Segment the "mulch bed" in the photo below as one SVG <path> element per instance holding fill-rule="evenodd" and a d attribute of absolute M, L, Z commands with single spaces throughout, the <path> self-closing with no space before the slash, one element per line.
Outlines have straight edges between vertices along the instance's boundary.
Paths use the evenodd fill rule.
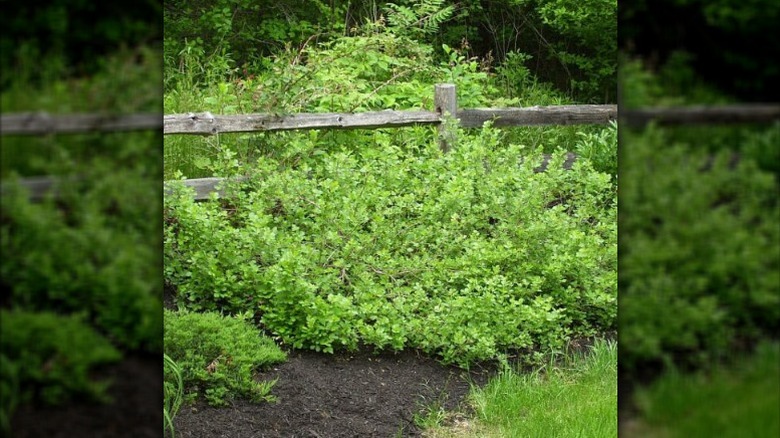
<path fill-rule="evenodd" d="M 290 352 L 288 361 L 260 375 L 262 380 L 279 379 L 271 392 L 278 398 L 275 403 L 252 404 L 244 401 L 234 401 L 231 407 L 213 408 L 200 401 L 192 406 L 184 406 L 175 418 L 176 437 L 235 437 L 239 438 L 302 437 L 336 438 L 343 437 L 377 437 L 420 436 L 420 430 L 414 425 L 414 414 L 431 407 L 441 406 L 449 412 L 466 409 L 464 400 L 470 389 L 470 383 L 482 385 L 487 381 L 490 371 L 480 368 L 468 372 L 457 368 L 444 366 L 431 359 L 412 351 L 378 354 L 330 355 L 304 351 Z"/>
<path fill-rule="evenodd" d="M 274 403 L 253 404 L 243 400 L 234 400 L 231 406 L 219 408 L 210 407 L 203 402 L 183 406 L 175 419 L 176 437 L 229 437 L 233 438 L 296 437 L 396 437 L 420 436 L 421 432 L 414 423 L 414 414 L 440 406 L 449 412 L 469 410 L 464 400 L 472 384 L 484 385 L 491 373 L 490 369 L 478 367 L 470 371 L 444 366 L 432 359 L 413 351 L 376 354 L 367 352 L 334 355 L 304 351 L 293 351 L 286 362 L 257 376 L 262 380 L 279 379 L 271 392 L 278 398 Z M 162 362 L 157 355 L 130 355 L 121 362 L 104 368 L 95 374 L 95 378 L 114 380 L 109 392 L 115 403 L 107 405 L 84 402 L 75 402 L 58 407 L 20 406 L 12 419 L 12 436 L 16 438 L 41 437 L 53 438 L 88 437 L 102 438 L 125 437 L 162 437 Z"/>

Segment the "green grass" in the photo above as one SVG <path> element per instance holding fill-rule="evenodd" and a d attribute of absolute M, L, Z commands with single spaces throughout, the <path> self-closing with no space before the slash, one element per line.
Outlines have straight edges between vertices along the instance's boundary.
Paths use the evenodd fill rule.
<path fill-rule="evenodd" d="M 599 340 L 591 348 L 590 352 L 566 356 L 560 361 L 551 361 L 549 365 L 529 374 L 507 369 L 489 382 L 484 388 L 477 388 L 470 394 L 475 411 L 474 420 L 457 420 L 454 425 L 445 430 L 429 431 L 432 436 L 483 437 L 586 437 L 601 438 L 617 436 L 617 346 L 616 342 Z"/>
<path fill-rule="evenodd" d="M 169 431 L 171 437 L 175 437 L 175 431 L 173 421 L 183 401 L 183 379 L 181 375 L 181 370 L 177 363 L 166 354 L 164 354 L 164 368 L 165 372 L 164 391 L 164 404 L 163 408 L 164 418 L 164 432 Z"/>
<path fill-rule="evenodd" d="M 636 401 L 643 415 L 641 436 L 658 437 L 751 437 L 756 438 L 780 436 L 780 343 L 766 343 L 759 346 L 753 356 L 740 359 L 728 367 L 721 366 L 712 371 L 689 374 L 670 372 L 647 388 L 637 392 Z"/>

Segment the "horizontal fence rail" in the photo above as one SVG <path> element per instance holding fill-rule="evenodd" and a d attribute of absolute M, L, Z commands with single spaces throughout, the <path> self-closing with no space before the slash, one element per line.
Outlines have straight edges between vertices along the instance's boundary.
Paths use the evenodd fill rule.
<path fill-rule="evenodd" d="M 91 114 L 52 115 L 44 112 L 20 113 L 4 115 L 0 115 L 0 135 L 29 135 L 68 134 L 98 132 L 140 131 L 158 129 L 163 126 L 162 114 L 143 114 L 121 115 Z"/>
<path fill-rule="evenodd" d="M 40 176 L 38 177 L 32 177 L 20 178 L 18 181 L 19 185 L 29 193 L 29 198 L 36 201 L 44 199 L 47 194 L 51 193 L 56 197 L 59 193 L 58 185 L 63 183 L 67 184 L 72 182 L 74 178 L 61 178 L 49 176 Z M 9 183 L 4 181 L 0 186 L 0 196 L 7 196 L 10 192 Z"/>
<path fill-rule="evenodd" d="M 45 199 L 48 194 L 57 197 L 61 194 L 60 187 L 64 184 L 73 184 L 71 183 L 82 181 L 82 178 L 71 176 L 60 177 L 52 176 L 39 176 L 37 177 L 27 177 L 18 179 L 19 187 L 26 191 L 30 200 L 36 201 L 40 201 Z M 212 193 L 216 193 L 218 198 L 222 198 L 226 196 L 226 190 L 222 187 L 227 180 L 239 182 L 247 178 L 239 176 L 231 178 L 221 178 L 213 177 L 182 180 L 177 182 L 194 190 L 193 199 L 200 201 L 209 199 Z M 12 183 L 5 181 L 0 184 L 0 196 L 8 196 L 12 191 Z M 164 184 L 164 191 L 165 195 L 170 195 L 173 191 L 172 186 L 175 183 L 167 180 Z"/>
<path fill-rule="evenodd" d="M 619 115 L 620 121 L 631 127 L 642 127 L 654 121 L 660 125 L 687 125 L 720 124 L 765 123 L 780 120 L 780 104 L 735 104 L 733 105 L 711 106 L 697 106 L 658 108 L 644 108 L 620 110 Z"/>
<path fill-rule="evenodd" d="M 164 134 L 214 135 L 224 133 L 238 133 L 270 131 L 316 129 L 363 129 L 390 128 L 429 124 L 438 125 L 442 120 L 442 113 L 431 111 L 399 111 L 386 110 L 361 113 L 322 113 L 281 115 L 265 114 L 230 115 L 213 115 L 209 113 L 166 115 L 164 119 Z M 457 110 L 455 116 L 460 127 L 469 128 L 481 127 L 486 121 L 493 121 L 494 126 L 566 125 L 579 124 L 604 124 L 617 119 L 617 105 L 564 105 L 560 106 L 489 109 L 471 109 Z"/>

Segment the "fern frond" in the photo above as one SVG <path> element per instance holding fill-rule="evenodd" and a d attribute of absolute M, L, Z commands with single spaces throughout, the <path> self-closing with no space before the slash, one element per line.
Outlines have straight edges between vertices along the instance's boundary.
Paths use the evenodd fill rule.
<path fill-rule="evenodd" d="M 408 33 L 425 35 L 435 33 L 439 30 L 440 25 L 445 22 L 453 16 L 455 8 L 452 4 L 442 8 L 444 0 L 421 0 L 420 2 L 411 7 L 391 3 L 387 4 L 385 11 L 387 15 L 388 25 L 389 29 L 400 30 Z"/>

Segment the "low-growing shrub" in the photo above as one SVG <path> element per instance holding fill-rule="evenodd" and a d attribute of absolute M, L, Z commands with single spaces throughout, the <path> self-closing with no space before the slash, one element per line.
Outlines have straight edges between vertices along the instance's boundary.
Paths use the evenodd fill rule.
<path fill-rule="evenodd" d="M 165 334 L 164 338 L 165 354 L 177 364 L 180 377 L 186 392 L 191 399 L 203 395 L 208 403 L 215 406 L 225 405 L 228 400 L 238 396 L 245 397 L 253 401 L 274 400 L 269 391 L 275 382 L 258 382 L 254 380 L 254 371 L 286 360 L 286 354 L 277 347 L 272 340 L 263 336 L 252 324 L 240 319 L 224 316 L 211 312 L 204 313 L 184 312 L 180 313 L 165 310 Z M 175 378 L 174 369 L 169 364 L 166 368 L 166 379 Z M 166 385 L 166 390 L 174 388 Z"/>
<path fill-rule="evenodd" d="M 108 401 L 107 388 L 109 382 L 97 382 L 90 379 L 89 373 L 95 366 L 118 361 L 122 355 L 106 339 L 83 322 L 83 318 L 76 316 L 63 316 L 47 312 L 40 313 L 0 310 L 0 359 L 3 365 L 2 370 L 3 413 L 4 423 L 9 420 L 14 406 L 31 401 L 47 404 L 58 404 L 75 397 L 81 397 L 101 401 Z"/>
<path fill-rule="evenodd" d="M 594 171 L 588 159 L 579 160 L 571 171 L 562 171 L 563 151 L 555 153 L 545 173 L 534 173 L 542 158 L 540 150 L 502 142 L 499 131 L 488 128 L 478 135 L 459 132 L 460 141 L 450 154 L 442 155 L 436 144 L 397 147 L 388 136 L 375 135 L 376 143 L 355 151 L 305 154 L 293 163 L 267 158 L 258 159 L 248 185 L 231 188 L 234 198 L 195 204 L 189 191 L 180 187 L 166 199 L 165 278 L 178 289 L 179 304 L 195 310 L 218 310 L 233 314 L 254 313 L 261 326 L 294 347 L 331 352 L 338 348 L 355 349 L 362 345 L 391 349 L 418 348 L 462 365 L 495 356 L 501 350 L 535 347 L 561 347 L 566 337 L 613 329 L 616 316 L 616 192 L 610 175 Z M 308 147 L 316 151 L 314 140 Z"/>

